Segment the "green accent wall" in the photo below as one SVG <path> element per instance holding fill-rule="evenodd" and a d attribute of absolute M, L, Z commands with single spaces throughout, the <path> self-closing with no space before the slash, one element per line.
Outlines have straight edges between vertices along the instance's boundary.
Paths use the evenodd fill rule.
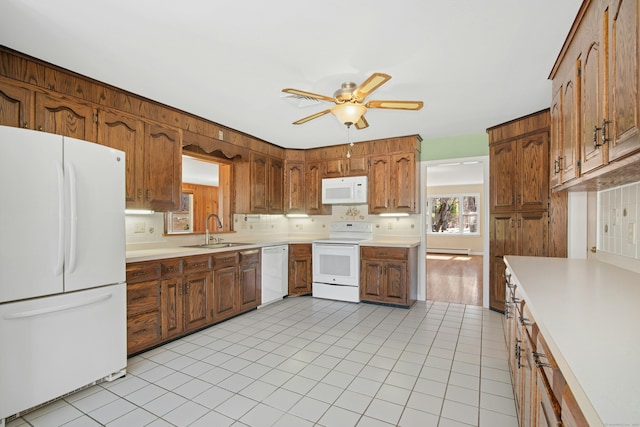
<path fill-rule="evenodd" d="M 421 161 L 427 161 L 457 158 L 483 156 L 489 155 L 488 138 L 487 132 L 442 138 L 424 139 L 421 144 Z"/>

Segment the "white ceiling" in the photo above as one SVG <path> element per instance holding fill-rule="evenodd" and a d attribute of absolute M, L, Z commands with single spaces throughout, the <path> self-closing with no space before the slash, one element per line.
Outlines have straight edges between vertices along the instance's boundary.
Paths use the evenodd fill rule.
<path fill-rule="evenodd" d="M 330 114 L 296 127 L 291 122 L 334 105 L 323 102 L 300 107 L 284 100 L 281 88 L 290 87 L 330 96 L 345 81 L 363 82 L 372 72 L 385 72 L 394 77 L 366 99 L 423 100 L 426 106 L 420 111 L 370 110 L 366 116 L 370 128 L 351 131 L 351 140 L 358 141 L 417 134 L 425 139 L 484 132 L 485 128 L 549 107 L 552 90 L 547 77 L 582 1 L 578 0 L 545 0 L 525 1 L 503 0 L 409 0 L 394 2 L 379 0 L 326 0 L 318 3 L 295 0 L 181 0 L 114 0 L 97 2 L 84 0 L 1 0 L 0 5 L 0 44 L 162 103 L 167 104 L 287 148 L 305 148 L 346 143 L 348 131 Z"/>

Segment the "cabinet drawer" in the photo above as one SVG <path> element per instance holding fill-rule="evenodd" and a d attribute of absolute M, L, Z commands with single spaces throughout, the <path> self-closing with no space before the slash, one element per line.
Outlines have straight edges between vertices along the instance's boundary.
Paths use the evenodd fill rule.
<path fill-rule="evenodd" d="M 543 372 L 540 373 L 548 380 L 548 385 L 552 388 L 553 396 L 558 402 L 562 401 L 562 394 L 564 387 L 564 379 L 560 371 L 554 358 L 541 335 L 538 332 L 537 326 L 534 327 L 535 335 L 536 355 L 535 359 L 539 369 Z"/>
<path fill-rule="evenodd" d="M 365 246 L 361 248 L 361 258 L 369 258 L 389 260 L 407 260 L 409 252 L 407 248 L 389 247 L 379 247 Z"/>
<path fill-rule="evenodd" d="M 311 256 L 312 250 L 312 245 L 310 244 L 290 244 L 289 247 L 289 256 L 293 257 L 300 256 Z"/>
<path fill-rule="evenodd" d="M 231 267 L 236 265 L 237 257 L 238 253 L 234 251 L 230 252 L 217 253 L 213 254 L 212 259 L 213 257 L 213 269 L 215 270 L 227 267 Z"/>
<path fill-rule="evenodd" d="M 186 274 L 197 272 L 206 271 L 210 269 L 210 258 L 207 254 L 206 256 L 196 256 L 184 258 L 183 265 L 183 273 Z"/>
<path fill-rule="evenodd" d="M 160 327 L 160 311 L 155 311 L 127 318 L 127 350 L 128 354 L 138 351 L 157 344 L 161 340 Z"/>
<path fill-rule="evenodd" d="M 239 257 L 239 263 L 242 264 L 252 264 L 259 263 L 260 261 L 260 249 L 253 249 L 251 250 L 241 251 L 238 253 Z"/>
<path fill-rule="evenodd" d="M 176 276 L 182 274 L 182 266 L 183 260 L 179 258 L 175 259 L 169 259 L 161 261 L 161 277 L 166 278 Z"/>
<path fill-rule="evenodd" d="M 140 263 L 133 263 L 127 264 L 126 269 L 126 277 L 127 283 L 134 283 L 156 279 L 160 278 L 160 263 L 156 262 L 142 262 Z"/>
<path fill-rule="evenodd" d="M 131 316 L 148 311 L 158 310 L 160 306 L 160 286 L 158 280 L 153 280 L 151 281 L 143 282 L 131 284 L 127 284 L 127 315 Z"/>

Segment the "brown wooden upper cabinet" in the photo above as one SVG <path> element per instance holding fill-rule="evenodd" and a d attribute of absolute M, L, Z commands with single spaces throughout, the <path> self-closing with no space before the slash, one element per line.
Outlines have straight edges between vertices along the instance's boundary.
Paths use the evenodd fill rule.
<path fill-rule="evenodd" d="M 639 8 L 638 1 L 629 0 L 584 1 L 549 77 L 553 80 L 551 115 L 551 187 L 573 188 L 580 190 L 595 190 L 640 180 L 640 172 L 633 164 L 640 160 L 640 79 L 638 62 L 640 29 L 638 20 Z"/>
<path fill-rule="evenodd" d="M 286 213 L 300 213 L 302 214 L 306 212 L 306 199 L 305 176 L 305 161 L 296 160 L 298 161 L 285 160 L 284 187 L 284 209 Z"/>
<path fill-rule="evenodd" d="M 284 213 L 283 191 L 284 187 L 284 160 L 276 158 L 251 151 L 248 164 L 242 161 L 236 162 L 236 198 L 235 213 L 263 214 L 279 214 Z"/>
<path fill-rule="evenodd" d="M 322 204 L 322 179 L 324 175 L 324 171 L 326 166 L 325 162 L 319 161 L 307 161 L 305 164 L 305 177 L 306 209 L 306 213 L 310 215 L 326 215 L 332 213 L 332 206 L 330 205 Z"/>
<path fill-rule="evenodd" d="M 389 213 L 415 213 L 419 212 L 417 189 L 420 186 L 416 184 L 416 155 L 412 152 L 387 155 L 371 155 L 370 162 L 368 180 L 369 214 Z"/>
<path fill-rule="evenodd" d="M 527 210 L 548 210 L 549 180 L 547 173 L 549 158 L 548 131 L 543 131 L 535 134 L 490 145 L 490 169 L 491 203 L 490 208 L 492 212 L 505 212 Z"/>
<path fill-rule="evenodd" d="M 326 168 L 325 177 L 332 178 L 330 177 L 358 176 L 367 175 L 368 171 L 368 156 L 353 156 L 349 158 L 331 159 L 326 161 Z"/>
<path fill-rule="evenodd" d="M 181 190 L 181 148 L 180 135 L 177 129 L 159 125 L 146 123 L 138 118 L 121 113 L 101 110 L 98 115 L 98 143 L 124 151 L 126 158 L 126 203 L 128 208 L 148 208 L 160 211 L 172 210 L 179 206 L 179 201 Z"/>

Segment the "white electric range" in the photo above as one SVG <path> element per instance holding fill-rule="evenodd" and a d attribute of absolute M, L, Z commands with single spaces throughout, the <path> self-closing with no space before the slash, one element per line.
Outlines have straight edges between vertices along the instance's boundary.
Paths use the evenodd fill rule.
<path fill-rule="evenodd" d="M 360 302 L 359 286 L 360 278 L 360 242 L 373 239 L 373 226 L 371 222 L 353 221 L 341 221 L 330 224 L 329 239 L 316 240 L 312 242 L 312 262 L 313 278 L 312 293 L 313 297 L 352 302 Z"/>

